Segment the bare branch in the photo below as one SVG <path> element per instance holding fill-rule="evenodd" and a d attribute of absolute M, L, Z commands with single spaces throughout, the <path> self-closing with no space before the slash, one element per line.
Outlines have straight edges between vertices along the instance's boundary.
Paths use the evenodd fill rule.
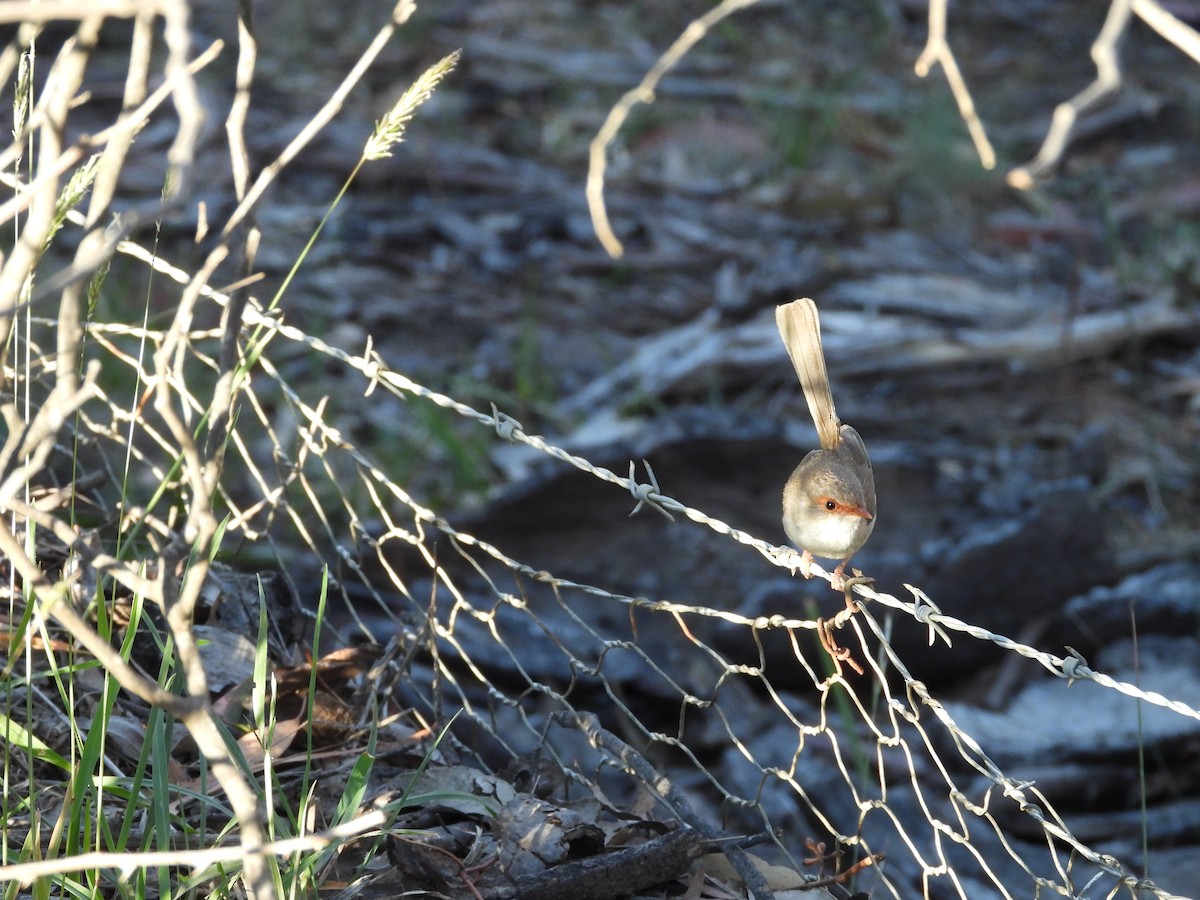
<path fill-rule="evenodd" d="M 915 64 L 915 70 L 918 77 L 926 77 L 935 63 L 941 65 L 958 107 L 960 115 L 966 124 L 982 166 L 986 169 L 995 168 L 996 157 L 952 51 L 946 39 L 947 0 L 929 0 L 929 30 L 927 43 Z"/>
<path fill-rule="evenodd" d="M 1155 0 L 1133 0 L 1133 12 L 1158 34 L 1181 50 L 1200 64 L 1200 34 L 1166 10 Z"/>
<path fill-rule="evenodd" d="M 396 7 L 391 21 L 379 31 L 354 66 L 327 101 L 272 163 L 263 170 L 227 222 L 222 233 L 227 236 L 245 217 L 275 178 L 332 119 L 340 110 L 348 94 L 363 76 L 394 34 L 398 26 L 404 24 L 415 9 L 413 0 L 403 0 Z"/>
<path fill-rule="evenodd" d="M 586 195 L 594 229 L 600 242 L 612 257 L 619 258 L 623 253 L 623 247 L 610 226 L 604 196 L 604 185 L 608 148 L 615 139 L 633 107 L 640 103 L 648 104 L 653 102 L 655 89 L 663 77 L 680 62 L 713 26 L 739 10 L 756 4 L 760 0 L 723 0 L 718 6 L 692 21 L 675 41 L 647 72 L 640 84 L 628 92 L 613 106 L 589 147 L 589 168 L 586 187 Z"/>
<path fill-rule="evenodd" d="M 1006 181 L 1013 187 L 1024 191 L 1032 188 L 1037 179 L 1055 166 L 1059 162 L 1077 118 L 1120 87 L 1121 76 L 1117 50 L 1117 44 L 1127 28 L 1131 16 L 1132 0 L 1113 0 L 1100 33 L 1090 50 L 1097 69 L 1097 78 L 1082 91 L 1055 109 L 1050 129 L 1039 152 L 1033 161 L 1010 172 Z"/>

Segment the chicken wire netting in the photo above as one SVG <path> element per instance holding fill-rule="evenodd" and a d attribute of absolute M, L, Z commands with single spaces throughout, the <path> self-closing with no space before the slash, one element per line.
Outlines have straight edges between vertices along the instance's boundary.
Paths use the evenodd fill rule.
<path fill-rule="evenodd" d="M 1196 709 L 1094 672 L 1079 657 L 1057 657 L 940 614 L 918 589 L 910 602 L 856 586 L 865 602 L 838 633 L 850 659 L 843 666 L 811 639 L 816 621 L 787 615 L 751 618 L 691 598 L 630 596 L 558 577 L 506 555 L 503 548 L 476 538 L 416 499 L 331 424 L 331 406 L 282 376 L 272 357 L 304 354 L 345 365 L 363 392 L 386 392 L 453 411 L 498 442 L 518 442 L 627 492 L 642 515 L 671 514 L 676 529 L 710 528 L 757 556 L 764 572 L 797 562 L 795 554 L 727 526 L 660 493 L 651 474 L 621 476 L 550 445 L 498 410 L 480 412 L 391 370 L 376 352 L 348 353 L 248 308 L 244 322 L 276 334 L 247 392 L 229 442 L 226 480 L 240 488 L 222 493 L 229 515 L 224 541 L 281 578 L 312 608 L 316 575 L 329 566 L 327 616 L 345 638 L 378 646 L 371 676 L 393 701 L 439 724 L 461 708 L 464 717 L 451 732 L 459 753 L 488 773 L 512 764 L 553 767 L 608 796 L 616 807 L 653 795 L 656 819 L 690 826 L 712 841 L 742 839 L 751 853 L 825 884 L 824 878 L 876 896 L 1169 896 L 1077 837 L 1035 786 L 1006 774 L 892 651 L 878 617 L 882 610 L 913 616 L 928 627 L 931 640 L 987 640 L 1036 661 L 1061 679 L 1060 689 L 1116 691 L 1190 718 L 1200 717 Z M 162 478 L 181 451 L 146 412 L 108 398 L 83 406 L 76 434 L 80 463 L 103 469 L 132 452 L 131 479 Z M 199 331 L 185 335 L 186 358 L 173 382 L 196 424 L 204 399 L 190 394 L 185 371 L 216 369 L 214 335 Z M 107 365 L 133 365 L 121 344 L 145 340 L 152 355 L 165 333 L 97 324 L 88 333 Z"/>

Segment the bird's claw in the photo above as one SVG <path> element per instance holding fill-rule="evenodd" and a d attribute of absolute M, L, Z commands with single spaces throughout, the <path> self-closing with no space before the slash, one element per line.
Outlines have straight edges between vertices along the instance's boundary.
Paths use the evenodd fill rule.
<path fill-rule="evenodd" d="M 800 572 L 805 579 L 809 579 L 813 578 L 812 567 L 814 560 L 813 556 L 809 551 L 805 550 L 802 554 L 799 569 Z"/>
<path fill-rule="evenodd" d="M 860 585 L 870 585 L 874 583 L 875 579 L 871 577 L 862 575 L 859 570 L 854 570 L 854 574 L 851 578 L 839 577 L 840 583 L 834 588 L 843 592 L 847 608 L 851 615 L 859 611 L 860 607 L 853 595 L 853 587 Z"/>

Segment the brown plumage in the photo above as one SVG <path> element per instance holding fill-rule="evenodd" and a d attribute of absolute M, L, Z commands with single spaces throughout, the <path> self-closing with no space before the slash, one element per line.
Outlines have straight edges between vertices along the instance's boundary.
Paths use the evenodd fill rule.
<path fill-rule="evenodd" d="M 864 442 L 856 430 L 838 419 L 831 395 L 822 346 L 817 308 L 811 299 L 801 299 L 776 308 L 776 323 L 801 383 L 822 447 L 807 454 L 789 478 L 783 493 L 783 525 L 788 538 L 804 552 L 804 572 L 814 556 L 840 560 L 834 574 L 836 587 L 844 582 L 844 567 L 869 537 L 875 523 L 876 501 L 873 473 Z"/>

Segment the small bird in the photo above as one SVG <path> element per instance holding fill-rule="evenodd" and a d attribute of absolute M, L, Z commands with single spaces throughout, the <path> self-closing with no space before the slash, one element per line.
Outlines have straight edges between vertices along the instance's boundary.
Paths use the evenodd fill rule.
<path fill-rule="evenodd" d="M 803 551 L 801 572 L 807 579 L 814 556 L 840 561 L 833 573 L 833 589 L 845 589 L 845 565 L 867 540 L 875 525 L 876 501 L 873 471 L 863 440 L 853 427 L 840 422 L 835 412 L 823 354 L 817 308 L 812 299 L 800 299 L 776 308 L 776 324 L 798 375 L 822 446 L 808 453 L 792 473 L 783 491 L 783 527 L 790 541 Z"/>

